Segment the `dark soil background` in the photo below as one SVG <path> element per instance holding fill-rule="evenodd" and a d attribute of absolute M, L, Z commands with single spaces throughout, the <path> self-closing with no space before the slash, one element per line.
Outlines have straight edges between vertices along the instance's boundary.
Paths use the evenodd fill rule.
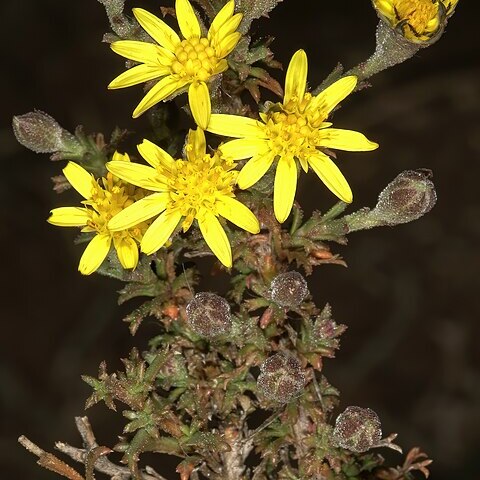
<path fill-rule="evenodd" d="M 432 168 L 440 199 L 432 212 L 417 222 L 392 229 L 379 229 L 352 235 L 348 247 L 332 247 L 345 257 L 350 267 L 326 266 L 319 268 L 308 281 L 318 303 L 332 302 L 336 320 L 349 326 L 336 360 L 326 361 L 326 377 L 342 391 L 342 405 L 370 406 L 381 416 L 385 433 L 397 432 L 404 449 L 419 445 L 433 457 L 433 479 L 479 479 L 480 429 L 479 335 L 480 205 L 477 188 L 480 176 L 480 74 L 478 2 L 462 0 L 441 41 L 405 64 L 374 77 L 372 87 L 351 98 L 336 116 L 336 126 L 358 130 L 379 142 L 382 148 L 369 154 L 340 153 L 340 163 L 356 194 L 354 208 L 374 205 L 378 192 L 403 169 Z M 70 131 L 81 123 L 90 131 L 111 132 L 117 124 L 137 132 L 147 127 L 146 119 L 134 121 L 129 117 L 141 94 L 140 87 L 107 93 L 106 84 L 123 69 L 123 62 L 100 40 L 109 27 L 102 6 L 94 0 L 3 1 L 2 5 L 2 107 L 0 135 L 2 215 L 1 230 L 2 272 L 0 394 L 1 416 L 0 457 L 2 478 L 29 480 L 57 478 L 35 465 L 35 460 L 15 442 L 22 433 L 49 450 L 57 439 L 79 444 L 72 417 L 82 414 L 89 388 L 79 378 L 82 373 L 94 374 L 104 358 L 113 370 L 133 346 L 143 347 L 157 329 L 153 320 L 144 325 L 134 339 L 120 319 L 132 307 L 116 308 L 117 282 L 95 276 L 83 279 L 76 270 L 82 248 L 73 245 L 74 231 L 52 227 L 45 222 L 51 207 L 69 203 L 52 192 L 49 177 L 58 174 L 62 165 L 28 151 L 16 143 L 10 128 L 11 117 L 37 108 L 48 112 Z M 368 0 L 327 1 L 285 0 L 269 19 L 256 22 L 256 30 L 277 37 L 273 47 L 279 60 L 286 63 L 297 48 L 305 48 L 310 58 L 310 84 L 317 85 L 339 61 L 349 68 L 367 57 L 373 49 L 376 18 Z M 121 417 L 98 405 L 88 412 L 100 442 L 112 446 L 124 423 Z M 302 204 L 325 210 L 334 200 L 313 175 L 306 177 L 299 193 Z M 127 3 L 155 10 L 164 2 L 146 0 Z M 283 73 L 276 74 L 283 84 Z"/>

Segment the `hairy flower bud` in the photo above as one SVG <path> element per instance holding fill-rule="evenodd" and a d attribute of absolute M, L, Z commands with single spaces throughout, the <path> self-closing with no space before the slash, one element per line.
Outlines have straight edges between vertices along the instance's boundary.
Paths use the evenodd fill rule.
<path fill-rule="evenodd" d="M 225 299 L 211 292 L 201 292 L 196 294 L 192 300 L 188 304 L 186 308 L 186 314 L 188 323 L 194 332 L 207 338 L 212 338 L 225 333 L 229 331 L 232 323 L 231 318 L 230 305 Z"/>
<path fill-rule="evenodd" d="M 280 352 L 270 357 L 263 362 L 260 368 L 261 372 L 257 380 L 258 389 L 264 396 L 270 400 L 282 403 L 287 403 L 301 392 L 305 384 L 305 374 L 300 362 L 295 356 L 288 352 Z"/>
<path fill-rule="evenodd" d="M 372 409 L 355 406 L 348 406 L 346 410 L 337 417 L 333 434 L 334 442 L 339 446 L 345 449 L 358 453 L 365 452 L 374 447 L 381 441 L 382 434 L 381 423 L 378 416 Z"/>
<path fill-rule="evenodd" d="M 418 170 L 416 171 L 405 171 L 400 174 L 380 193 L 376 207 L 370 212 L 370 216 L 379 221 L 385 225 L 394 225 L 411 222 L 418 219 L 430 211 L 436 203 L 437 197 L 434 185 L 431 179 L 431 172 L 427 170 Z"/>
<path fill-rule="evenodd" d="M 427 45 L 432 43 L 440 37 L 444 29 L 448 17 L 452 15 L 458 0 L 441 0 L 437 1 L 427 0 L 373 0 L 373 4 L 381 20 L 402 36 L 406 41 L 422 45 Z"/>
<path fill-rule="evenodd" d="M 19 143 L 37 153 L 74 152 L 81 150 L 81 146 L 75 137 L 59 125 L 54 118 L 43 112 L 36 110 L 23 115 L 14 116 L 12 122 L 14 133 Z"/>
<path fill-rule="evenodd" d="M 294 270 L 289 272 L 283 273 L 274 278 L 271 284 L 270 292 L 272 300 L 279 305 L 285 307 L 295 307 L 301 304 L 308 294 L 308 287 L 307 283 L 302 275 Z"/>

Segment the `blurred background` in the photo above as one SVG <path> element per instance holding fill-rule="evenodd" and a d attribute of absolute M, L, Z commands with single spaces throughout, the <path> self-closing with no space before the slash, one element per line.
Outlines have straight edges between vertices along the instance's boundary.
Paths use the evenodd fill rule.
<path fill-rule="evenodd" d="M 332 246 L 347 260 L 349 268 L 322 266 L 308 280 L 317 303 L 331 302 L 336 321 L 349 325 L 336 360 L 326 360 L 325 375 L 342 393 L 342 406 L 355 405 L 373 408 L 381 417 L 385 434 L 396 431 L 405 450 L 420 445 L 433 459 L 433 479 L 480 479 L 479 293 L 480 249 L 480 67 L 477 1 L 461 1 L 441 41 L 406 63 L 372 78 L 373 87 L 353 96 L 335 116 L 336 126 L 361 131 L 382 145 L 378 151 L 366 154 L 341 152 L 339 162 L 355 193 L 355 208 L 374 205 L 379 191 L 403 169 L 432 168 L 439 198 L 436 208 L 422 220 L 406 225 L 351 234 L 348 247 Z M 154 320 L 145 322 L 134 339 L 120 319 L 132 306 L 116 307 L 116 292 L 122 284 L 99 276 L 81 277 L 76 270 L 82 248 L 73 245 L 74 230 L 51 227 L 45 221 L 51 208 L 67 203 L 68 193 L 60 199 L 51 189 L 50 177 L 58 174 L 62 166 L 19 146 L 11 133 L 11 117 L 38 108 L 50 114 L 68 131 L 83 123 L 89 131 L 110 133 L 117 124 L 140 134 L 148 126 L 145 118 L 133 121 L 130 116 L 141 95 L 141 87 L 107 93 L 106 84 L 123 69 L 123 61 L 100 40 L 109 27 L 102 5 L 94 1 L 27 0 L 2 2 L 2 108 L 0 132 L 2 227 L 0 231 L 2 258 L 2 340 L 0 350 L 0 398 L 1 414 L 0 461 L 5 478 L 44 480 L 58 478 L 34 465 L 36 460 L 15 442 L 22 433 L 49 451 L 57 439 L 79 444 L 72 417 L 83 414 L 83 404 L 91 389 L 78 378 L 84 373 L 94 375 L 102 359 L 114 370 L 134 345 L 142 349 L 157 330 Z M 277 37 L 272 48 L 285 65 L 296 49 L 305 48 L 310 58 L 310 85 L 318 85 L 339 61 L 349 68 L 368 57 L 373 49 L 377 18 L 368 0 L 340 2 L 285 0 L 270 16 L 255 23 L 255 31 Z M 100 444 L 113 445 L 124 424 L 120 416 L 99 405 L 88 412 Z M 307 211 L 330 208 L 333 198 L 313 175 L 306 176 L 298 194 Z M 172 2 L 129 0 L 127 6 L 142 6 L 152 11 Z M 283 72 L 273 73 L 283 84 Z"/>

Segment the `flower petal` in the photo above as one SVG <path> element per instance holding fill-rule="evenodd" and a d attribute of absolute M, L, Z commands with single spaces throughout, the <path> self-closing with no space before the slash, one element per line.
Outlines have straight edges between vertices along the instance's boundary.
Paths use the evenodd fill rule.
<path fill-rule="evenodd" d="M 221 145 L 219 148 L 223 155 L 234 160 L 239 160 L 249 158 L 259 154 L 265 153 L 268 149 L 268 142 L 263 139 L 253 138 L 243 138 L 239 139 L 235 139 Z"/>
<path fill-rule="evenodd" d="M 349 185 L 342 173 L 333 161 L 326 155 L 318 151 L 318 154 L 309 158 L 308 160 L 309 164 L 314 171 L 331 192 L 335 194 L 338 198 L 347 203 L 351 203 L 353 200 L 353 195 Z"/>
<path fill-rule="evenodd" d="M 123 88 L 146 82 L 168 74 L 170 73 L 170 68 L 158 65 L 142 64 L 133 67 L 127 70 L 112 80 L 108 86 L 109 89 L 116 89 Z"/>
<path fill-rule="evenodd" d="M 133 112 L 133 118 L 137 118 L 154 105 L 164 100 L 178 90 L 184 87 L 188 81 L 184 80 L 180 80 L 170 74 L 162 79 L 149 90 Z"/>
<path fill-rule="evenodd" d="M 308 61 L 307 56 L 304 50 L 300 49 L 293 56 L 289 64 L 286 76 L 285 85 L 284 105 L 294 98 L 302 100 L 305 94 L 308 69 Z"/>
<path fill-rule="evenodd" d="M 110 44 L 111 49 L 116 53 L 124 57 L 134 61 L 156 65 L 163 65 L 168 66 L 175 57 L 173 53 L 166 49 L 152 43 L 129 40 L 120 40 Z"/>
<path fill-rule="evenodd" d="M 151 166 L 155 168 L 159 166 L 163 167 L 169 170 L 173 167 L 175 161 L 170 154 L 152 142 L 146 139 L 144 139 L 141 144 L 137 145 L 137 148 L 140 154 Z"/>
<path fill-rule="evenodd" d="M 84 275 L 89 275 L 98 269 L 108 254 L 111 246 L 111 236 L 107 234 L 98 234 L 88 244 L 80 260 L 78 270 Z"/>
<path fill-rule="evenodd" d="M 51 215 L 47 220 L 50 224 L 58 226 L 71 227 L 84 226 L 90 218 L 88 212 L 85 208 L 77 207 L 60 207 L 58 208 L 52 209 L 50 213 Z"/>
<path fill-rule="evenodd" d="M 235 3 L 234 0 L 229 0 L 222 8 L 215 17 L 211 24 L 210 28 L 208 32 L 208 39 L 210 40 L 219 30 L 233 15 L 235 7 Z"/>
<path fill-rule="evenodd" d="M 264 124 L 256 120 L 246 117 L 236 115 L 222 114 L 211 114 L 209 125 L 206 130 L 215 134 L 229 137 L 240 138 L 259 138 L 263 139 L 267 138 Z"/>
<path fill-rule="evenodd" d="M 128 269 L 132 269 L 136 267 L 138 263 L 139 256 L 139 252 L 138 245 L 132 237 L 124 237 L 118 239 L 114 238 L 114 246 L 116 250 L 117 256 L 123 268 Z"/>
<path fill-rule="evenodd" d="M 206 153 L 206 142 L 205 135 L 203 129 L 199 128 L 193 130 L 189 130 L 189 132 L 187 140 L 187 144 L 185 148 L 187 157 L 188 160 L 193 161 L 200 158 L 204 157 Z"/>
<path fill-rule="evenodd" d="M 174 52 L 177 46 L 180 42 L 180 39 L 176 32 L 163 21 L 159 18 L 146 10 L 139 8 L 133 8 L 133 12 L 135 17 L 145 31 L 158 43 L 162 46 Z"/>
<path fill-rule="evenodd" d="M 221 224 L 214 214 L 205 210 L 198 220 L 200 230 L 208 246 L 220 261 L 224 265 L 229 269 L 232 265 L 232 256 L 231 247 L 227 236 Z"/>
<path fill-rule="evenodd" d="M 234 32 L 222 38 L 219 38 L 219 42 L 216 48 L 216 53 L 219 58 L 223 58 L 230 54 L 234 49 L 243 35 L 239 32 Z"/>
<path fill-rule="evenodd" d="M 159 214 L 164 211 L 170 198 L 168 193 L 155 193 L 144 198 L 134 203 L 117 214 L 109 221 L 108 226 L 109 230 L 114 231 L 121 231 L 129 229 Z"/>
<path fill-rule="evenodd" d="M 193 8 L 188 0 L 176 0 L 175 8 L 176 10 L 177 19 L 181 32 L 185 39 L 189 39 L 193 37 L 200 38 L 201 34 L 201 28 Z"/>
<path fill-rule="evenodd" d="M 357 82 L 357 76 L 346 76 L 337 81 L 313 98 L 308 109 L 321 110 L 324 114 L 326 118 L 330 112 L 356 88 Z"/>
<path fill-rule="evenodd" d="M 106 164 L 107 169 L 113 174 L 125 181 L 137 186 L 153 191 L 159 191 L 161 192 L 166 190 L 166 179 L 162 176 L 153 168 L 148 166 L 135 163 L 116 161 L 111 161 Z"/>
<path fill-rule="evenodd" d="M 236 31 L 241 22 L 243 15 L 239 13 L 229 19 L 216 31 L 209 37 L 212 46 L 217 48 L 221 46 L 223 39 L 224 39 Z"/>
<path fill-rule="evenodd" d="M 266 173 L 270 167 L 275 157 L 275 153 L 267 152 L 269 153 L 257 155 L 247 162 L 241 170 L 237 178 L 237 184 L 242 189 L 247 189 L 259 181 Z"/>
<path fill-rule="evenodd" d="M 182 216 L 178 211 L 171 212 L 165 211 L 157 218 L 147 230 L 143 237 L 141 244 L 141 250 L 148 255 L 152 254 L 161 248 L 170 237 L 177 226 Z"/>
<path fill-rule="evenodd" d="M 318 146 L 349 151 L 371 151 L 376 149 L 380 146 L 378 144 L 369 140 L 362 134 L 355 131 L 331 128 L 327 128 L 320 131 L 320 139 Z"/>
<path fill-rule="evenodd" d="M 281 157 L 278 163 L 276 171 L 274 187 L 274 211 L 277 219 L 281 224 L 287 219 L 291 211 L 295 197 L 297 181 L 297 169 L 296 164 L 293 158 Z"/>
<path fill-rule="evenodd" d="M 205 82 L 195 82 L 190 84 L 188 92 L 189 103 L 193 118 L 198 126 L 205 130 L 210 120 L 211 110 L 210 93 L 208 87 Z"/>
<path fill-rule="evenodd" d="M 233 198 L 225 196 L 222 196 L 216 204 L 218 214 L 225 218 L 234 224 L 250 233 L 255 234 L 259 233 L 260 229 L 260 225 L 258 220 L 251 210 L 239 201 Z"/>
<path fill-rule="evenodd" d="M 95 185 L 94 183 L 95 181 L 90 173 L 82 167 L 76 163 L 70 161 L 67 165 L 62 171 L 68 181 L 72 186 L 83 198 L 87 199 L 91 198 L 92 194 L 92 190 Z"/>

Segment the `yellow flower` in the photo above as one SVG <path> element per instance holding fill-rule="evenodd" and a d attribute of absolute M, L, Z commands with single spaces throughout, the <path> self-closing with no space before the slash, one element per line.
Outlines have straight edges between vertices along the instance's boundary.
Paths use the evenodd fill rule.
<path fill-rule="evenodd" d="M 459 0 L 373 0 L 374 7 L 376 8 L 382 18 L 388 22 L 395 29 L 400 29 L 407 40 L 416 43 L 423 43 L 430 40 L 443 30 L 444 22 L 444 18 L 452 15 Z"/>
<path fill-rule="evenodd" d="M 206 145 L 204 131 L 199 128 L 189 132 L 185 149 L 186 159 L 175 160 L 165 151 L 148 140 L 144 140 L 138 147 L 140 153 L 150 166 L 113 161 L 107 164 L 108 170 L 115 175 L 133 184 L 156 192 L 135 203 L 118 214 L 109 222 L 108 227 L 113 231 L 129 229 L 142 222 L 159 215 L 144 234 L 141 244 L 142 253 L 152 254 L 163 246 L 169 239 L 180 222 L 184 232 L 188 230 L 195 219 L 207 244 L 220 261 L 227 267 L 232 266 L 232 252 L 226 233 L 217 217 L 221 216 L 243 229 L 254 234 L 260 231 L 259 223 L 254 214 L 244 205 L 234 198 L 234 189 L 238 173 L 234 168 L 234 162 L 226 159 L 217 151 L 211 154 L 206 154 Z"/>
<path fill-rule="evenodd" d="M 338 168 L 327 154 L 329 148 L 351 151 L 367 151 L 376 149 L 378 144 L 371 142 L 363 134 L 353 131 L 330 128 L 332 124 L 326 122 L 327 117 L 338 104 L 353 91 L 357 83 L 356 77 L 352 76 L 342 78 L 316 96 L 306 93 L 306 84 L 308 67 L 306 53 L 299 49 L 292 58 L 286 76 L 284 101 L 273 105 L 266 113 L 260 113 L 261 121 L 239 116 L 223 114 L 212 114 L 207 130 L 216 134 L 237 138 L 220 146 L 221 153 L 235 160 L 250 158 L 239 174 L 237 182 L 240 188 L 245 189 L 253 185 L 268 171 L 274 160 L 278 159 L 276 170 L 274 189 L 274 209 L 277 220 L 282 223 L 287 219 L 291 210 L 296 192 L 298 161 L 305 172 L 311 167 L 329 189 L 342 200 L 348 203 L 352 202 L 353 197 L 350 187 Z"/>
<path fill-rule="evenodd" d="M 83 227 L 82 232 L 95 232 L 96 234 L 87 246 L 80 260 L 79 271 L 85 275 L 89 275 L 98 269 L 110 251 L 112 240 L 121 264 L 126 269 L 135 268 L 138 262 L 138 245 L 146 228 L 146 224 L 113 232 L 108 227 L 108 221 L 115 215 L 144 196 L 143 191 L 116 178 L 110 173 L 98 183 L 82 166 L 70 161 L 63 170 L 64 175 L 75 190 L 84 198 L 83 207 L 60 207 L 52 210 L 48 222 L 56 226 L 73 227 Z M 115 153 L 113 159 L 118 163 L 129 164 L 129 156 Z"/>
<path fill-rule="evenodd" d="M 155 40 L 157 44 L 137 41 L 123 40 L 112 43 L 111 48 L 118 54 L 141 64 L 131 68 L 114 79 L 109 85 L 110 89 L 122 88 L 161 78 L 147 93 L 133 112 L 133 118 L 138 117 L 151 107 L 176 93 L 180 93 L 188 88 L 188 93 L 190 108 L 197 124 L 205 128 L 208 122 L 207 114 L 210 110 L 210 95 L 206 84 L 212 77 L 225 71 L 228 67 L 225 57 L 231 53 L 241 37 L 241 33 L 236 31 L 242 19 L 242 14 L 234 14 L 235 2 L 231 0 L 221 9 L 213 21 L 206 37 L 202 35 L 201 27 L 189 0 L 176 0 L 176 14 L 183 40 L 163 21 L 149 12 L 139 8 L 133 9 L 135 17 L 146 32 Z"/>

